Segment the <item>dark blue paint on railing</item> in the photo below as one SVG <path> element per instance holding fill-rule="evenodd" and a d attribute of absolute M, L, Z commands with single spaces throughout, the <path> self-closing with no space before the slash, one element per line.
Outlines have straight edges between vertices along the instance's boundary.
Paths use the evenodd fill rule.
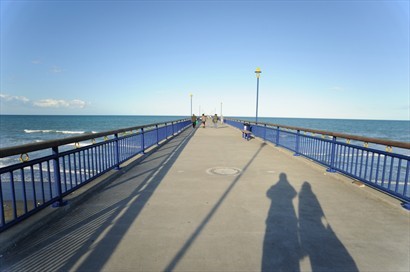
<path fill-rule="evenodd" d="M 335 163 L 336 150 L 337 144 L 337 138 L 333 136 L 332 139 L 332 144 L 330 146 L 330 158 L 329 169 L 328 167 L 327 172 L 336 172 L 334 165 Z"/>
<path fill-rule="evenodd" d="M 390 152 L 368 147 L 368 143 L 374 143 L 376 147 L 384 142 L 377 139 L 373 142 L 368 138 L 344 134 L 340 134 L 347 142 L 339 141 L 339 137 L 333 136 L 329 139 L 329 135 L 336 134 L 331 132 L 308 135 L 307 132 L 313 132 L 313 130 L 296 128 L 292 130 L 290 127 L 282 128 L 281 126 L 268 124 L 258 124 L 252 123 L 252 131 L 255 136 L 262 138 L 278 146 L 283 147 L 305 157 L 317 162 L 327 167 L 327 171 L 332 172 L 336 171 L 363 182 L 370 186 L 382 191 L 399 199 L 404 202 L 403 206 L 410 206 L 409 174 L 410 168 L 410 156 L 406 155 L 409 151 L 409 143 L 386 141 L 386 147 L 391 148 L 396 143 L 398 147 L 406 151 L 404 154 Z M 243 129 L 243 124 L 248 121 L 228 119 L 224 119 L 227 124 L 239 129 Z M 363 146 L 358 145 L 361 138 L 366 139 Z M 356 139 L 357 144 L 350 143 L 351 139 Z"/>
<path fill-rule="evenodd" d="M 121 164 L 138 154 L 144 153 L 148 149 L 159 144 L 163 141 L 189 127 L 192 123 L 187 119 L 132 128 L 115 131 L 98 133 L 98 138 L 103 138 L 100 142 L 95 142 L 95 135 L 81 137 L 81 142 L 92 140 L 92 144 L 85 143 L 81 148 L 78 141 L 78 137 L 66 138 L 62 140 L 63 144 L 59 144 L 47 146 L 47 142 L 42 143 L 45 147 L 41 149 L 29 145 L 16 147 L 16 150 L 30 150 L 21 152 L 40 151 L 46 153 L 51 149 L 51 155 L 47 155 L 31 160 L 0 168 L 0 200 L 1 204 L 0 213 L 0 232 L 46 207 L 50 205 L 59 206 L 64 205 L 64 197 L 94 179 L 113 169 L 119 169 Z M 0 149 L 0 157 L 10 157 L 19 153 L 12 148 Z M 66 143 L 74 143 L 75 149 L 67 149 Z"/>
<path fill-rule="evenodd" d="M 54 180 L 58 181 L 61 180 L 60 170 L 59 155 L 58 147 L 53 147 L 52 150 L 53 154 Z M 56 189 L 58 197 L 58 201 L 54 203 L 54 206 L 58 207 L 59 206 L 63 206 L 62 192 L 63 192 L 61 184 L 61 182 L 55 182 Z M 33 188 L 33 200 L 35 204 L 36 202 L 35 186 L 35 182 L 32 182 Z M 33 169 L 33 165 L 31 165 L 30 168 Z M 34 174 L 33 173 L 31 180 L 32 178 L 33 180 Z M 37 207 L 36 203 L 35 207 Z"/>
<path fill-rule="evenodd" d="M 142 151 L 140 152 L 144 153 L 145 145 L 144 128 L 141 128 L 141 138 L 142 138 L 141 143 Z"/>
<path fill-rule="evenodd" d="M 1 219 L 0 223 L 2 226 L 5 225 L 5 217 L 3 204 L 0 209 L 0 221 Z M 3 197 L 1 193 L 0 195 L 0 203 L 4 203 Z M 0 179 L 0 190 L 1 192 L 3 191 L 2 187 L 2 183 Z"/>

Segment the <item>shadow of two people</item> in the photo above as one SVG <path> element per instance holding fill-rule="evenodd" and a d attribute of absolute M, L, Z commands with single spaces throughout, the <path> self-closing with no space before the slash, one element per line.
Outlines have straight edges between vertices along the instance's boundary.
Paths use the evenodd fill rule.
<path fill-rule="evenodd" d="M 262 267 L 262 271 L 300 271 L 300 261 L 308 256 L 310 262 L 312 271 L 327 270 L 331 270 L 358 271 L 356 264 L 342 243 L 335 234 L 330 225 L 321 221 L 326 217 L 316 196 L 313 192 L 310 183 L 304 181 L 299 195 L 289 182 L 285 173 L 281 173 L 278 182 L 267 191 L 267 197 L 272 201 L 266 221 L 266 228 L 263 248 Z M 298 218 L 293 203 L 293 199 L 298 196 Z"/>

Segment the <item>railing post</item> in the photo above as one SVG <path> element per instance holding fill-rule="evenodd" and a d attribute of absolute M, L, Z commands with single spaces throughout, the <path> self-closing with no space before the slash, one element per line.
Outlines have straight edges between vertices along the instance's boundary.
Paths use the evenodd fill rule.
<path fill-rule="evenodd" d="M 409 185 L 409 171 L 410 170 L 406 171 L 406 175 L 404 180 L 405 182 L 403 194 L 405 196 L 407 196 L 407 192 Z M 406 200 L 402 203 L 402 207 L 407 210 L 410 210 L 410 202 L 407 197 L 407 202 Z M 407 169 L 410 169 L 410 161 L 407 161 Z"/>
<path fill-rule="evenodd" d="M 55 188 L 57 193 L 57 197 L 58 197 L 57 201 L 52 204 L 52 207 L 60 207 L 66 205 L 67 201 L 63 201 L 62 193 L 61 178 L 60 172 L 59 155 L 58 146 L 54 147 L 52 147 L 53 161 L 54 180 L 55 184 Z"/>
<path fill-rule="evenodd" d="M 158 125 L 156 125 L 156 140 L 157 138 L 156 144 L 159 145 L 159 132 Z"/>
<path fill-rule="evenodd" d="M 297 130 L 296 138 L 296 142 L 295 153 L 292 155 L 296 156 L 299 156 L 300 154 L 299 150 L 300 146 L 300 130 Z"/>
<path fill-rule="evenodd" d="M 405 182 L 404 187 L 403 195 L 405 195 L 406 197 L 407 193 L 410 183 L 409 178 L 410 170 L 408 171 L 406 171 L 406 175 L 404 181 L 405 179 L 406 184 Z M 407 162 L 407 169 L 410 169 L 410 160 L 408 161 Z M 410 203 L 408 203 L 409 205 L 409 209 L 410 207 Z"/>
<path fill-rule="evenodd" d="M 276 146 L 279 146 L 279 138 L 280 128 L 281 127 L 277 126 L 276 139 Z"/>
<path fill-rule="evenodd" d="M 142 139 L 141 137 L 142 150 L 142 154 L 145 154 L 145 141 L 144 132 L 144 128 L 141 128 L 141 135 Z"/>
<path fill-rule="evenodd" d="M 174 134 L 174 121 L 171 122 L 172 132 L 172 137 Z"/>
<path fill-rule="evenodd" d="M 120 159 L 119 144 L 118 133 L 115 133 L 114 135 L 115 151 L 115 169 L 118 170 L 120 169 Z"/>
<path fill-rule="evenodd" d="M 4 226 L 6 221 L 5 220 L 4 206 L 3 206 L 4 204 L 3 197 L 4 196 L 0 195 L 0 205 L 2 205 L 2 207 L 0 207 L 0 215 L 1 213 L 0 220 L 0 225 L 3 226 Z M 0 191 L 3 192 L 2 186 L 2 182 L 0 178 Z"/>
<path fill-rule="evenodd" d="M 336 147 L 336 138 L 337 137 L 333 136 L 331 146 L 331 152 L 330 165 L 328 169 L 325 170 L 328 172 L 330 172 L 333 173 L 337 171 L 334 169 L 335 157 L 336 153 L 335 155 Z"/>
<path fill-rule="evenodd" d="M 264 133 L 263 136 L 264 134 L 263 138 L 265 142 L 266 140 L 266 133 L 267 127 L 265 123 L 264 125 Z"/>
<path fill-rule="evenodd" d="M 167 123 L 164 123 L 165 133 L 165 139 L 168 139 L 168 127 Z"/>
<path fill-rule="evenodd" d="M 12 173 L 13 172 L 9 172 L 10 176 L 11 194 L 13 210 L 13 218 L 17 218 L 17 208 L 16 203 L 15 186 L 14 177 Z"/>

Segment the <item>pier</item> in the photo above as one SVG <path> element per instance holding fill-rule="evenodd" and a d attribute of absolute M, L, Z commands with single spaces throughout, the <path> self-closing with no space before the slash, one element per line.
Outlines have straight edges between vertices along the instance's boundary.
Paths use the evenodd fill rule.
<path fill-rule="evenodd" d="M 248 141 L 243 139 L 239 130 L 227 125 L 220 125 L 217 129 L 210 127 L 193 129 L 188 128 L 138 161 L 131 162 L 92 181 L 92 192 L 87 188 L 68 196 L 68 206 L 59 208 L 48 208 L 0 234 L 2 240 L 19 230 L 19 225 L 34 225 L 52 213 L 53 220 L 7 250 L 0 258 L 0 270 L 9 271 L 376 271 L 408 271 L 410 264 L 410 213 L 401 207 L 401 202 L 376 190 L 354 184 L 353 180 L 340 174 L 327 172 L 325 167 L 257 138 Z M 81 194 L 81 200 L 70 202 L 71 197 L 74 201 Z M 109 178 L 115 171 L 115 178 Z"/>

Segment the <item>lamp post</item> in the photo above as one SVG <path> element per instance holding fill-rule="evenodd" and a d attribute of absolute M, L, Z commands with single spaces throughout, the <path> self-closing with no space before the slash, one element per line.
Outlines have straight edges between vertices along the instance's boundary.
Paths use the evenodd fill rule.
<path fill-rule="evenodd" d="M 259 85 L 259 81 L 260 75 L 262 72 L 260 68 L 258 68 L 260 67 L 256 68 L 255 72 L 257 80 L 257 89 L 256 106 L 256 125 L 258 122 L 258 101 Z"/>
<path fill-rule="evenodd" d="M 192 116 L 192 99 L 193 95 L 191 92 L 190 97 L 190 101 L 191 105 L 190 110 L 190 116 Z"/>
<path fill-rule="evenodd" d="M 221 101 L 220 107 L 221 105 L 220 115 L 222 118 L 222 107 L 223 103 Z"/>
<path fill-rule="evenodd" d="M 221 106 L 220 119 L 221 124 L 223 124 L 223 116 L 222 107 L 223 103 L 221 101 Z"/>

